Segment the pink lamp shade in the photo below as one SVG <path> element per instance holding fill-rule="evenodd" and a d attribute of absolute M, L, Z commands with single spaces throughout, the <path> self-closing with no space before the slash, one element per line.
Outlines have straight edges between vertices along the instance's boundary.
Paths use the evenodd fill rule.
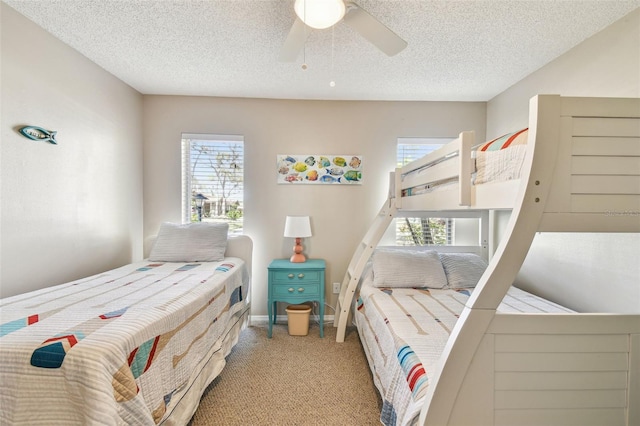
<path fill-rule="evenodd" d="M 287 216 L 285 224 L 284 237 L 295 238 L 294 253 L 290 259 L 290 262 L 295 263 L 301 263 L 307 261 L 303 253 L 302 255 L 303 248 L 301 244 L 301 238 L 312 236 L 310 225 L 310 218 L 307 216 Z"/>

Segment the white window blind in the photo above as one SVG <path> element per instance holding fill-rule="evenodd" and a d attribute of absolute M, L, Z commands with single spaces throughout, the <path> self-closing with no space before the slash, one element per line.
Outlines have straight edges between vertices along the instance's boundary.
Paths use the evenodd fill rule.
<path fill-rule="evenodd" d="M 195 205 L 194 196 L 200 194 L 207 198 L 203 203 L 202 214 L 202 221 L 219 221 L 228 222 L 230 226 L 230 233 L 241 233 L 244 207 L 243 198 L 244 170 L 244 137 L 235 135 L 195 134 L 187 133 L 182 133 L 182 202 L 183 222 L 187 223 L 198 220 L 198 214 Z"/>
<path fill-rule="evenodd" d="M 454 229 L 454 220 L 450 218 L 403 217 L 395 219 L 396 233 L 396 244 L 405 246 L 420 245 L 448 245 L 452 244 Z M 425 155 L 439 148 L 455 138 L 398 138 L 397 143 L 397 167 L 400 167 Z"/>
<path fill-rule="evenodd" d="M 425 155 L 439 148 L 455 138 L 398 138 L 397 143 L 397 156 L 398 168 Z"/>

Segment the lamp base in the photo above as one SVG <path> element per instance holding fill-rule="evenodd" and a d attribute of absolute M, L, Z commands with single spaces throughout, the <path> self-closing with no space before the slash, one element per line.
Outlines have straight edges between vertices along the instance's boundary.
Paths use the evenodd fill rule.
<path fill-rule="evenodd" d="M 293 249 L 294 253 L 290 259 L 290 262 L 295 263 L 301 263 L 306 262 L 306 257 L 302 254 L 303 248 L 301 244 L 301 238 L 296 236 L 295 240 L 295 244 Z"/>
<path fill-rule="evenodd" d="M 302 263 L 306 262 L 306 259 L 304 255 L 296 253 L 297 254 L 292 255 L 291 259 L 290 257 L 290 262 L 293 263 Z"/>

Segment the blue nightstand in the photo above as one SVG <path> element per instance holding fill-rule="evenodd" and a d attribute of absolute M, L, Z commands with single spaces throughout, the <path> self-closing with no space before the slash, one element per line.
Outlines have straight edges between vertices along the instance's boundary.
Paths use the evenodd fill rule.
<path fill-rule="evenodd" d="M 268 267 L 268 318 L 269 322 L 268 337 L 272 338 L 272 327 L 275 322 L 277 311 L 277 302 L 287 302 L 293 304 L 298 304 L 309 301 L 318 301 L 319 309 L 320 337 L 324 337 L 324 331 L 323 327 L 325 292 L 325 260 L 309 259 L 303 263 L 292 263 L 286 259 L 278 259 L 272 261 Z"/>

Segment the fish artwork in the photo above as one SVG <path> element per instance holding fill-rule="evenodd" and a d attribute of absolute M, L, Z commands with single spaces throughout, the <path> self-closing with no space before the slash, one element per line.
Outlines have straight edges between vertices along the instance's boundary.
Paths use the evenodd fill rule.
<path fill-rule="evenodd" d="M 330 162 L 328 158 L 323 156 L 321 156 L 318 161 L 318 168 L 326 168 L 330 166 Z"/>
<path fill-rule="evenodd" d="M 358 157 L 354 156 L 351 159 L 350 163 L 349 161 L 349 166 L 354 169 L 359 167 L 361 163 L 361 161 Z"/>
<path fill-rule="evenodd" d="M 303 179 L 297 174 L 289 174 L 283 179 L 287 182 L 295 182 Z"/>
<path fill-rule="evenodd" d="M 349 170 L 344 174 L 344 178 L 349 181 L 359 182 L 362 177 L 362 173 L 359 171 L 353 170 Z"/>
<path fill-rule="evenodd" d="M 298 162 L 293 165 L 293 169 L 298 172 L 303 172 L 307 170 L 307 164 L 306 164 L 302 162 Z"/>
<path fill-rule="evenodd" d="M 283 164 L 279 166 L 278 172 L 279 174 L 286 175 L 288 172 L 289 174 L 289 167 Z"/>
<path fill-rule="evenodd" d="M 344 172 L 344 170 L 338 167 L 334 167 L 330 169 L 328 169 L 326 170 L 328 174 L 335 176 L 341 176 Z"/>
<path fill-rule="evenodd" d="M 332 176 L 328 175 L 324 175 L 319 178 L 320 183 L 321 182 L 326 183 L 340 183 L 340 179 L 342 178 L 336 178 Z"/>
<path fill-rule="evenodd" d="M 343 167 L 347 165 L 346 160 L 342 157 L 334 157 L 333 161 L 335 165 L 339 167 Z"/>
<path fill-rule="evenodd" d="M 58 131 L 53 131 L 47 130 L 43 128 L 35 126 L 26 126 L 19 129 L 20 133 L 24 136 L 30 139 L 38 141 L 43 141 L 48 142 L 52 144 L 57 144 L 55 137 Z"/>
<path fill-rule="evenodd" d="M 361 155 L 353 155 L 337 154 L 333 155 L 305 154 L 279 154 L 276 159 L 277 183 L 310 184 L 326 184 L 357 185 L 362 184 L 363 168 L 364 161 Z"/>

